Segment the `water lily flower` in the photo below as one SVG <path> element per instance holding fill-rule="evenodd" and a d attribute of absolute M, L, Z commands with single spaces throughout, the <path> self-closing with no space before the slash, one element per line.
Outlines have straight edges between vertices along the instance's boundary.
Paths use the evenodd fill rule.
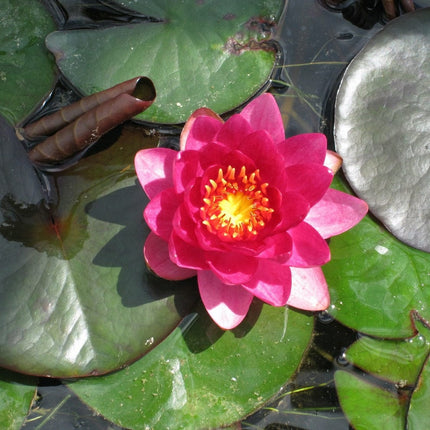
<path fill-rule="evenodd" d="M 310 311 L 325 310 L 330 304 L 328 289 L 321 267 L 330 260 L 330 251 L 326 239 L 349 229 L 360 221 L 368 211 L 366 203 L 355 197 L 330 188 L 338 157 L 328 151 L 325 135 L 319 133 L 298 135 L 286 139 L 281 115 L 274 97 L 267 92 L 253 100 L 238 114 L 233 115 L 225 122 L 208 108 L 199 109 L 188 120 L 181 135 L 181 151 L 164 148 L 144 149 L 135 154 L 135 167 L 138 178 L 150 201 L 144 212 L 144 218 L 151 230 L 144 246 L 144 257 L 150 268 L 160 277 L 172 280 L 181 280 L 197 275 L 199 290 L 203 304 L 214 321 L 223 329 L 233 329 L 245 318 L 254 296 L 273 306 L 287 305 Z"/>

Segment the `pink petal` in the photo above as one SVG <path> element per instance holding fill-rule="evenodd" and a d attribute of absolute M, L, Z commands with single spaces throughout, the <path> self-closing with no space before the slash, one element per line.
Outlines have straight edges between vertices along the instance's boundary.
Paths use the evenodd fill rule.
<path fill-rule="evenodd" d="M 193 112 L 186 122 L 180 136 L 180 150 L 183 151 L 186 147 L 186 143 L 191 129 L 197 117 L 203 116 L 210 117 L 215 119 L 222 124 L 223 121 L 220 116 L 210 109 L 205 107 L 202 107 Z M 192 142 L 189 142 L 190 146 L 192 146 Z M 197 147 L 193 149 L 198 149 Z M 191 148 L 186 148 L 189 149 Z"/>
<path fill-rule="evenodd" d="M 330 304 L 330 300 L 327 283 L 321 268 L 299 268 L 291 267 L 292 282 L 290 295 L 287 301 L 287 305 L 300 309 L 312 311 L 318 311 L 327 309 Z"/>
<path fill-rule="evenodd" d="M 172 230 L 172 220 L 178 207 L 181 202 L 181 198 L 176 193 L 173 188 L 169 188 L 156 195 L 147 205 L 144 211 L 144 217 L 147 224 L 152 231 L 166 241 L 168 241 Z"/>
<path fill-rule="evenodd" d="M 252 133 L 243 138 L 238 148 L 240 152 L 246 155 L 255 162 L 257 168 L 259 169 L 261 178 L 263 182 L 267 182 L 274 187 L 278 183 L 284 181 L 284 170 L 285 166 L 284 161 L 279 155 L 277 149 L 277 145 L 274 144 L 270 135 L 264 130 L 259 130 Z M 249 174 L 253 172 L 248 172 Z"/>
<path fill-rule="evenodd" d="M 285 169 L 286 173 L 286 187 L 288 191 L 297 192 L 307 199 L 310 205 L 312 206 L 323 197 L 332 181 L 333 175 L 327 167 L 317 164 L 302 164 L 290 166 Z"/>
<path fill-rule="evenodd" d="M 291 283 L 291 271 L 289 266 L 280 264 L 269 260 L 259 260 L 259 266 L 255 275 L 251 280 L 242 285 L 246 289 L 251 293 L 263 301 L 273 306 L 285 306 L 290 295 Z"/>
<path fill-rule="evenodd" d="M 219 143 L 221 143 L 229 148 L 234 149 L 238 146 L 242 139 L 253 131 L 253 129 L 249 123 L 240 114 L 235 114 L 228 119 L 223 125 L 220 129 L 215 139 Z"/>
<path fill-rule="evenodd" d="M 176 264 L 181 267 L 198 270 L 205 270 L 209 268 L 206 259 L 205 253 L 201 249 L 190 244 L 185 241 L 181 238 L 174 232 L 173 232 L 170 238 L 168 246 L 169 246 L 169 251 L 170 259 Z"/>
<path fill-rule="evenodd" d="M 241 112 L 240 115 L 247 120 L 254 130 L 265 130 L 269 133 L 276 144 L 282 142 L 285 138 L 285 134 L 283 122 L 281 114 L 275 98 L 270 93 L 264 93 L 250 102 Z"/>
<path fill-rule="evenodd" d="M 181 149 L 192 150 L 200 150 L 204 146 L 212 142 L 213 142 L 215 136 L 224 123 L 217 117 L 202 115 L 196 117 L 191 119 L 191 126 L 187 126 L 183 136 L 181 133 L 180 143 Z"/>
<path fill-rule="evenodd" d="M 305 267 L 320 266 L 326 263 L 330 260 L 330 251 L 327 243 L 314 228 L 304 222 L 303 222 L 288 231 L 293 241 L 292 250 L 292 254 L 288 262 L 289 266 L 300 267 Z"/>
<path fill-rule="evenodd" d="M 169 280 L 181 280 L 196 276 L 196 271 L 185 268 L 179 267 L 170 260 L 167 242 L 151 232 L 150 232 L 145 242 L 144 249 L 144 257 L 150 269 L 156 273 L 160 277 Z"/>
<path fill-rule="evenodd" d="M 257 268 L 257 263 L 254 258 L 237 253 L 223 252 L 213 252 L 207 253 L 207 257 L 209 266 L 212 270 L 219 278 L 224 283 L 233 285 L 236 284 L 241 284 L 250 280 L 254 275 Z"/>
<path fill-rule="evenodd" d="M 270 258 L 272 259 L 282 255 L 289 254 L 292 248 L 292 242 L 291 238 L 289 234 L 285 232 L 266 237 L 263 242 L 264 242 L 264 249 L 258 254 L 258 258 L 263 259 Z"/>
<path fill-rule="evenodd" d="M 281 218 L 279 224 L 276 226 L 275 231 L 285 231 L 297 225 L 304 220 L 309 211 L 310 206 L 307 200 L 297 193 L 286 192 L 283 196 L 281 207 L 279 209 L 279 213 Z"/>
<path fill-rule="evenodd" d="M 253 298 L 253 295 L 239 285 L 227 285 L 223 283 L 210 271 L 199 271 L 197 275 L 200 294 L 204 305 L 209 314 L 218 326 L 224 329 L 232 329 L 239 325 L 245 317 L 248 311 Z"/>
<path fill-rule="evenodd" d="M 172 149 L 164 148 L 152 148 L 148 149 L 137 151 L 134 161 L 136 173 L 140 183 L 148 197 L 151 199 L 163 190 L 173 186 L 173 165 L 178 153 Z"/>
<path fill-rule="evenodd" d="M 174 164 L 174 175 L 173 180 L 175 189 L 177 193 L 181 193 L 194 181 L 196 177 L 201 175 L 203 171 L 200 165 L 200 155 L 198 151 L 190 150 L 179 152 L 176 160 Z"/>
<path fill-rule="evenodd" d="M 342 233 L 348 230 L 357 224 L 366 214 L 368 210 L 367 204 L 362 200 L 350 195 L 334 189 L 328 189 L 322 199 L 311 208 L 305 220 L 309 224 L 315 228 L 320 234 L 325 239 Z"/>
<path fill-rule="evenodd" d="M 327 140 L 324 134 L 318 133 L 310 133 L 308 134 L 302 134 L 291 137 L 282 142 L 278 145 L 278 149 L 283 155 L 286 166 L 297 164 L 309 164 L 307 163 L 323 164 L 324 160 L 326 156 Z"/>
<path fill-rule="evenodd" d="M 341 157 L 335 152 L 328 150 L 327 150 L 324 162 L 324 165 L 330 169 L 333 173 L 334 174 L 339 170 L 341 166 L 343 161 Z"/>

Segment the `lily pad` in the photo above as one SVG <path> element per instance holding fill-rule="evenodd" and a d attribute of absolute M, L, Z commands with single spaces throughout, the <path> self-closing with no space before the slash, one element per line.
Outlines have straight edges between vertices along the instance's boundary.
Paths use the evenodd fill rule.
<path fill-rule="evenodd" d="M 255 300 L 248 316 L 240 326 L 231 331 L 224 332 L 211 320 L 202 305 L 198 305 L 195 310 L 165 341 L 136 363 L 120 372 L 100 377 L 82 379 L 69 385 L 82 399 L 98 412 L 118 425 L 134 429 L 161 429 L 172 428 L 179 429 L 218 428 L 239 420 L 260 406 L 276 394 L 292 375 L 298 365 L 310 339 L 313 327 L 313 320 L 311 316 L 284 307 L 280 308 L 270 307 Z"/>
<path fill-rule="evenodd" d="M 182 2 L 141 0 L 119 2 L 121 6 L 126 6 L 135 10 L 137 16 L 147 15 L 152 18 L 135 24 L 93 29 L 76 29 L 51 33 L 47 39 L 47 47 L 55 54 L 58 67 L 63 74 L 84 96 L 110 87 L 135 76 L 144 75 L 153 81 L 158 94 L 156 104 L 135 118 L 154 123 L 183 123 L 193 111 L 202 106 L 206 106 L 219 113 L 229 111 L 247 101 L 266 84 L 271 74 L 277 56 L 275 45 L 268 43 L 281 13 L 283 2 L 279 0 L 260 1 L 256 0 L 248 1 L 209 0 L 203 1 L 187 0 Z"/>
<path fill-rule="evenodd" d="M 132 142 L 120 139 L 115 145 L 84 160 L 77 167 L 50 177 L 42 176 L 33 169 L 21 144 L 15 136 L 14 129 L 1 119 L 0 132 L 2 139 L 0 158 L 0 251 L 2 262 L 0 270 L 0 365 L 24 373 L 62 377 L 104 373 L 119 368 L 141 356 L 162 341 L 178 324 L 198 295 L 193 280 L 180 283 L 167 282 L 154 277 L 146 270 L 142 255 L 142 247 L 148 230 L 141 219 L 146 200 L 143 192 L 137 184 L 132 164 L 135 152 L 149 141 L 133 136 Z"/>
<path fill-rule="evenodd" d="M 17 2 L 13 0 L 0 0 L 0 7 L 1 13 L 0 24 L 0 115 L 4 116 L 10 123 L 15 124 L 31 112 L 35 107 L 52 88 L 55 80 L 55 61 L 51 54 L 46 50 L 44 42 L 46 35 L 56 29 L 55 25 L 51 17 L 39 1 L 35 0 L 28 0 L 24 2 Z"/>
<path fill-rule="evenodd" d="M 10 430 L 19 430 L 24 422 L 25 418 L 29 411 L 32 402 L 36 394 L 36 390 L 37 378 L 30 377 L 13 373 L 4 369 L 0 369 L 0 421 L 3 428 Z"/>
<path fill-rule="evenodd" d="M 412 323 L 416 331 L 415 335 L 408 339 L 400 340 L 387 340 L 363 337 L 356 342 L 347 350 L 346 357 L 348 361 L 367 373 L 361 376 L 350 374 L 344 371 L 338 371 L 335 376 L 337 390 L 342 407 L 355 429 L 377 430 L 381 428 L 400 429 L 422 429 L 427 427 L 430 417 L 428 409 L 430 373 L 428 364 L 430 351 L 429 330 L 427 322 L 421 321 L 417 313 L 412 314 Z"/>
<path fill-rule="evenodd" d="M 402 244 L 368 214 L 355 228 L 330 239 L 331 262 L 322 267 L 330 289 L 331 303 L 329 311 L 334 317 L 347 326 L 366 334 L 387 338 L 405 338 L 414 335 L 414 330 L 410 318 L 410 311 L 417 310 L 422 317 L 430 321 L 430 254 Z M 347 192 L 347 187 L 337 176 L 333 184 L 338 189 Z"/>
<path fill-rule="evenodd" d="M 430 179 L 430 124 L 428 120 L 430 101 L 430 9 L 424 9 L 405 15 L 389 24 L 368 43 L 349 65 L 343 77 L 337 96 L 335 112 L 334 137 L 337 150 L 344 160 L 343 168 L 347 178 L 356 193 L 369 204 L 370 209 L 397 238 L 414 247 L 430 252 L 430 189 L 427 185 Z"/>

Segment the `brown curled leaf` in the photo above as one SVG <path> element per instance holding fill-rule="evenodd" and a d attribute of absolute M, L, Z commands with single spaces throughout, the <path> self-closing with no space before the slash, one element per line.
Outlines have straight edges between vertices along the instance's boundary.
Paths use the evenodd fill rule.
<path fill-rule="evenodd" d="M 43 137 L 50 136 L 62 128 L 73 122 L 79 117 L 85 113 L 107 101 L 111 100 L 122 94 L 134 95 L 138 98 L 149 101 L 150 97 L 155 98 L 155 90 L 149 91 L 146 98 L 142 97 L 145 93 L 141 96 L 133 93 L 141 91 L 145 87 L 153 87 L 152 81 L 145 77 L 135 77 L 103 91 L 84 97 L 75 103 L 65 107 L 54 113 L 44 117 L 24 127 L 19 133 L 27 140 L 34 140 Z"/>
<path fill-rule="evenodd" d="M 141 99 L 127 93 L 121 94 L 112 99 L 110 99 L 90 110 L 79 117 L 72 123 L 61 129 L 41 143 L 33 148 L 28 154 L 32 162 L 41 166 L 52 163 L 57 163 L 69 159 L 74 155 L 87 149 L 103 135 L 122 123 L 148 108 L 152 104 L 155 97 L 155 90 L 150 80 L 148 78 L 144 85 L 137 86 L 135 92 Z"/>

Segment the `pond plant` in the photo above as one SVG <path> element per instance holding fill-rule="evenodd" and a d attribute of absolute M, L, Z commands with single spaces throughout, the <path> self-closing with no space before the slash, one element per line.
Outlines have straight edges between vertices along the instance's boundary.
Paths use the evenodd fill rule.
<path fill-rule="evenodd" d="M 333 130 L 326 132 L 330 149 L 320 129 L 291 134 L 281 104 L 291 96 L 323 122 L 312 96 L 299 89 L 292 68 L 346 66 L 346 62 L 317 61 L 325 46 L 308 62 L 286 65 L 286 41 L 280 35 L 287 22 L 289 3 L 278 0 L 261 1 L 39 0 L 20 2 L 1 0 L 0 123 L 0 367 L 0 424 L 7 429 L 43 428 L 74 394 L 112 424 L 132 429 L 213 428 L 235 424 L 274 398 L 283 399 L 289 392 L 284 390 L 315 344 L 315 317 L 333 319 L 360 334 L 343 352 L 334 379 L 340 406 L 354 429 L 424 429 L 428 420 L 430 266 L 427 213 L 428 132 L 425 119 L 430 75 L 428 64 L 429 9 L 418 10 L 393 21 L 376 34 L 343 72 L 336 98 Z M 71 391 L 50 414 L 25 418 L 39 386 L 48 380 L 59 381 Z M 322 9 L 318 2 L 308 1 L 304 5 Z M 410 1 L 400 2 L 404 9 L 413 9 Z"/>

